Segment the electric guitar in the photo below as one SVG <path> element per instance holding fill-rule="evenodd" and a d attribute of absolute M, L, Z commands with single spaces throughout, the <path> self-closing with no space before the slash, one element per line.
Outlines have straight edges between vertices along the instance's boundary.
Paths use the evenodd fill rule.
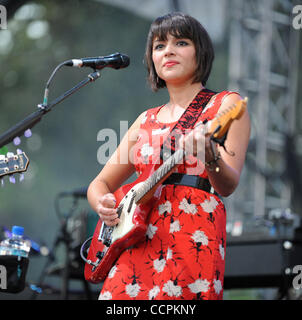
<path fill-rule="evenodd" d="M 148 223 L 148 216 L 155 202 L 159 199 L 160 193 L 160 185 L 181 163 L 186 154 L 185 150 L 179 149 L 159 166 L 151 166 L 142 173 L 137 180 L 132 183 L 127 184 L 118 189 L 114 194 L 117 202 L 116 207 L 120 222 L 116 225 L 112 227 L 108 226 L 99 219 L 92 238 L 85 240 L 81 250 L 81 255 L 85 262 L 85 266 L 84 273 L 85 279 L 93 283 L 98 283 L 104 280 L 110 270 L 121 253 L 128 248 L 145 239 Z M 205 124 L 205 133 L 211 134 L 216 140 L 224 137 L 233 121 L 240 118 L 246 109 L 247 102 L 247 98 L 239 101 L 222 112 L 218 113 L 214 118 Z M 87 258 L 84 257 L 82 250 L 91 239 L 91 243 L 88 251 Z"/>
<path fill-rule="evenodd" d="M 29 163 L 29 160 L 25 153 L 21 151 L 18 151 L 17 154 L 9 153 L 8 152 L 6 156 L 4 155 L 0 155 L 0 179 L 7 175 L 12 175 L 15 173 L 21 173 L 26 171 Z"/>

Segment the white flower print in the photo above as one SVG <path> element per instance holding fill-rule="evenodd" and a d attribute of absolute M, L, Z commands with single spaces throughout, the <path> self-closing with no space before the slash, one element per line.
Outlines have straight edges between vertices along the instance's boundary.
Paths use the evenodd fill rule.
<path fill-rule="evenodd" d="M 179 220 L 176 220 L 170 224 L 170 228 L 169 232 L 172 233 L 177 232 L 181 230 L 181 228 Z"/>
<path fill-rule="evenodd" d="M 203 245 L 208 245 L 208 238 L 203 231 L 199 230 L 196 230 L 192 236 L 190 237 L 195 241 L 193 242 L 200 243 Z"/>
<path fill-rule="evenodd" d="M 174 284 L 173 281 L 169 280 L 169 281 L 165 283 L 163 287 L 163 291 L 167 293 L 169 297 L 173 297 L 173 296 L 177 297 L 181 296 L 182 292 L 182 288 L 181 287 Z"/>
<path fill-rule="evenodd" d="M 130 284 L 126 285 L 126 294 L 130 296 L 131 298 L 135 298 L 138 294 L 140 290 L 140 286 L 137 282 L 136 284 Z"/>
<path fill-rule="evenodd" d="M 142 145 L 141 149 L 141 153 L 142 157 L 146 158 L 147 157 L 151 156 L 153 153 L 153 147 L 148 144 L 150 143 L 144 143 L 146 144 Z"/>
<path fill-rule="evenodd" d="M 115 274 L 117 269 L 116 265 L 114 265 L 111 269 L 108 275 L 108 278 L 113 278 Z"/>
<path fill-rule="evenodd" d="M 159 215 L 163 215 L 162 214 L 167 211 L 169 214 L 170 212 L 171 214 L 172 206 L 170 201 L 166 201 L 165 203 L 158 206 Z"/>
<path fill-rule="evenodd" d="M 187 199 L 186 198 L 182 198 L 184 199 L 180 202 L 179 209 L 183 210 L 186 213 L 190 213 L 194 215 L 198 212 L 197 207 L 194 203 L 189 204 Z"/>
<path fill-rule="evenodd" d="M 207 200 L 207 199 L 202 203 L 200 203 L 200 204 L 204 211 L 208 213 L 213 212 L 216 208 L 218 204 L 218 203 L 214 197 L 210 197 L 210 200 Z"/>
<path fill-rule="evenodd" d="M 155 299 L 158 294 L 160 291 L 160 290 L 159 286 L 156 286 L 154 287 L 150 290 L 148 294 L 149 300 Z"/>
<path fill-rule="evenodd" d="M 149 239 L 153 239 L 153 237 L 156 232 L 158 228 L 159 227 L 154 226 L 151 224 L 149 224 L 148 227 L 146 234 Z"/>
<path fill-rule="evenodd" d="M 195 294 L 203 292 L 207 292 L 209 289 L 210 282 L 206 279 L 198 279 L 193 283 L 189 284 L 188 286 L 192 293 L 196 293 Z"/>
<path fill-rule="evenodd" d="M 166 260 L 172 259 L 173 253 L 171 249 L 169 247 L 167 250 L 167 255 Z"/>
<path fill-rule="evenodd" d="M 100 294 L 98 299 L 101 300 L 111 300 L 112 298 L 112 296 L 110 292 L 108 291 L 106 291 Z"/>
<path fill-rule="evenodd" d="M 225 250 L 222 244 L 219 244 L 219 250 L 221 257 L 222 260 L 224 260 L 225 254 Z"/>
<path fill-rule="evenodd" d="M 166 264 L 166 260 L 164 259 L 157 259 L 153 261 L 153 265 L 155 270 L 159 273 L 162 272 Z"/>
<path fill-rule="evenodd" d="M 214 289 L 217 295 L 219 295 L 222 289 L 222 285 L 220 280 L 218 279 L 219 280 L 214 279 Z"/>

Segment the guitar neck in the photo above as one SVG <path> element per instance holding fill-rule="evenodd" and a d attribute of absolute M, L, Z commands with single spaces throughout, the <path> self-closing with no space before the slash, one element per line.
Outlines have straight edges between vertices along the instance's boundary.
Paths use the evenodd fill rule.
<path fill-rule="evenodd" d="M 136 192 L 136 202 L 138 202 L 150 191 L 157 185 L 161 183 L 164 177 L 166 179 L 172 172 L 172 171 L 177 165 L 181 164 L 183 159 L 185 155 L 185 151 L 182 149 L 178 149 L 175 153 L 168 158 L 150 177 L 146 179 L 142 185 Z"/>
<path fill-rule="evenodd" d="M 155 171 L 153 173 L 150 177 L 146 179 L 142 186 L 137 190 L 136 191 L 136 202 L 138 202 L 149 192 L 158 185 L 164 180 L 171 174 L 172 174 L 173 170 L 177 165 L 181 164 L 186 154 L 186 151 L 182 149 L 179 149 L 173 154 Z M 211 120 L 205 124 L 204 128 L 204 132 L 208 133 L 210 129 L 211 124 Z M 200 124 L 196 125 L 196 127 L 202 124 L 201 122 Z"/>

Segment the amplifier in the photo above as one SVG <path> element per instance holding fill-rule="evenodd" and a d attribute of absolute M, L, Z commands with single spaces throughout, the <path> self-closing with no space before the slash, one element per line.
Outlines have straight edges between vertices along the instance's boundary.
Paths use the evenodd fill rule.
<path fill-rule="evenodd" d="M 276 287 L 291 286 L 292 279 L 295 275 L 292 274 L 292 268 L 296 265 L 302 265 L 302 241 L 297 239 L 281 239 L 265 238 L 251 239 L 240 237 L 228 237 L 227 240 L 225 273 L 224 286 L 225 289 L 241 288 L 253 288 Z"/>

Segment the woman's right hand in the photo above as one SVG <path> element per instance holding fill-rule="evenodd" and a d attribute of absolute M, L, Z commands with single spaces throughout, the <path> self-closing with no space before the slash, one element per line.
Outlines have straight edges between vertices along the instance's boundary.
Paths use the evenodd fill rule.
<path fill-rule="evenodd" d="M 116 204 L 116 200 L 113 194 L 112 193 L 108 193 L 100 197 L 97 207 L 97 213 L 102 221 L 108 226 L 113 226 L 119 223 L 121 221 L 118 217 L 117 210 L 114 208 Z"/>

